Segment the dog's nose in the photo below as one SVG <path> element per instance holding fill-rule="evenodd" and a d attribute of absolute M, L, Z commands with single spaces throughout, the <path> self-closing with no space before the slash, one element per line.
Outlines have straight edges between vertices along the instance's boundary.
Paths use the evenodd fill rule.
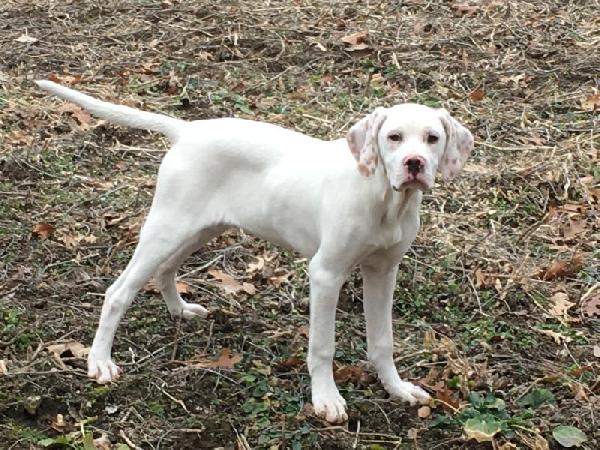
<path fill-rule="evenodd" d="M 412 175 L 415 176 L 421 172 L 423 171 L 424 166 L 424 162 L 423 158 L 419 157 L 409 157 L 405 159 L 404 164 L 407 168 L 408 172 Z"/>

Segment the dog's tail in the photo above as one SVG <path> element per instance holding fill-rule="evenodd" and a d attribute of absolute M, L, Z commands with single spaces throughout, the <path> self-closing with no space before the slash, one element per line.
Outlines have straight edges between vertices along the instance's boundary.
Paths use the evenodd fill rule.
<path fill-rule="evenodd" d="M 166 135 L 171 142 L 175 142 L 178 138 L 185 122 L 179 119 L 159 114 L 142 111 L 129 107 L 105 102 L 48 80 L 39 80 L 34 82 L 41 88 L 54 94 L 63 99 L 67 100 L 76 104 L 87 110 L 93 114 L 116 124 L 141 129 L 155 131 Z"/>

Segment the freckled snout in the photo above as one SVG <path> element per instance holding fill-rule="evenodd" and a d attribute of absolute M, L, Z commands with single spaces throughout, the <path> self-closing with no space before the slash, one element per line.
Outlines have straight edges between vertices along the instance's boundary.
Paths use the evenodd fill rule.
<path fill-rule="evenodd" d="M 408 179 L 416 179 L 420 173 L 424 172 L 426 163 L 425 159 L 423 157 L 415 155 L 411 155 L 406 157 L 403 161 L 403 165 L 405 169 L 407 175 L 409 175 Z"/>

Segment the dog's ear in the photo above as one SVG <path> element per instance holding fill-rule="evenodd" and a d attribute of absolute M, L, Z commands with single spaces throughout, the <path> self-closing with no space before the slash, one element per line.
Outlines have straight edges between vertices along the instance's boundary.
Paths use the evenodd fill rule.
<path fill-rule="evenodd" d="M 452 117 L 447 110 L 440 108 L 440 119 L 443 125 L 446 135 L 446 140 L 444 152 L 439 163 L 438 168 L 445 180 L 449 180 L 454 179 L 466 162 L 470 154 L 474 144 L 474 140 L 472 135 L 469 130 Z"/>
<path fill-rule="evenodd" d="M 382 125 L 387 116 L 386 108 L 378 107 L 370 114 L 363 118 L 350 129 L 346 136 L 347 141 L 351 152 L 358 164 L 357 166 L 360 173 L 364 176 L 369 176 L 373 174 L 378 163 L 379 156 L 378 139 L 378 135 Z"/>

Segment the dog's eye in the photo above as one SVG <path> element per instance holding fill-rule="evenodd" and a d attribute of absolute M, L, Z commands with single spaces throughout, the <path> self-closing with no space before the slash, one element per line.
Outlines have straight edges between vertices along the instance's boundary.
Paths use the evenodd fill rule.
<path fill-rule="evenodd" d="M 394 142 L 398 142 L 402 141 L 402 135 L 399 133 L 393 133 L 388 136 L 388 139 Z"/>
<path fill-rule="evenodd" d="M 427 142 L 430 144 L 434 144 L 438 142 L 439 141 L 439 137 L 436 135 L 431 134 L 427 136 Z"/>

